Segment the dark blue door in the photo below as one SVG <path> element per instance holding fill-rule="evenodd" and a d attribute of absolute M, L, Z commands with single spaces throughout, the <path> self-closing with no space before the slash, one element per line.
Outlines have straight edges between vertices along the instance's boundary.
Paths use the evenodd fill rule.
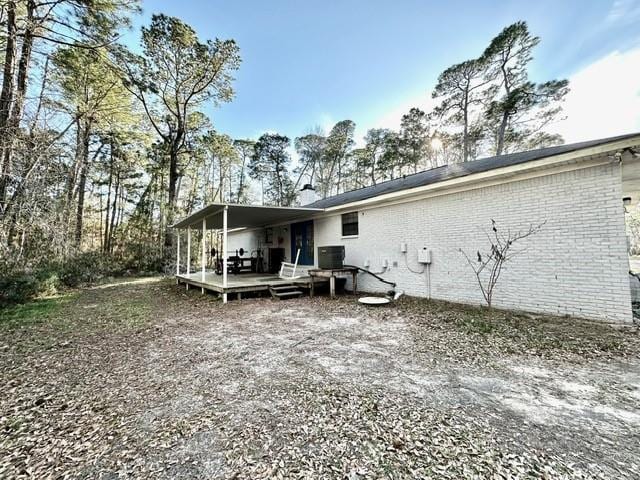
<path fill-rule="evenodd" d="M 295 260 L 298 250 L 300 250 L 300 254 L 298 264 L 303 265 L 314 265 L 314 241 L 313 220 L 309 221 L 295 223 L 291 225 L 291 262 L 295 262 Z"/>

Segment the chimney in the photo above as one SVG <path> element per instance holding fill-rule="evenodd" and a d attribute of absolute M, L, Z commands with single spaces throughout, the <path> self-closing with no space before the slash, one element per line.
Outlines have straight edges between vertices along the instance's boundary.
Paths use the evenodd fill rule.
<path fill-rule="evenodd" d="M 315 190 L 311 184 L 305 184 L 299 193 L 299 202 L 301 206 L 309 205 L 309 204 L 313 203 L 318 200 Z"/>

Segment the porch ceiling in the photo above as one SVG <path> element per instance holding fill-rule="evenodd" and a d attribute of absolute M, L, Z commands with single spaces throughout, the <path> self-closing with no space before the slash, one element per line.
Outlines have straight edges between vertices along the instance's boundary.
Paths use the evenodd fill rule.
<path fill-rule="evenodd" d="M 223 229 L 223 207 L 228 206 L 228 228 L 259 227 L 303 219 L 324 210 L 319 208 L 277 207 L 213 203 L 174 224 L 171 228 L 186 228 L 190 226 L 196 228 L 201 228 L 203 218 L 206 218 L 206 229 Z"/>

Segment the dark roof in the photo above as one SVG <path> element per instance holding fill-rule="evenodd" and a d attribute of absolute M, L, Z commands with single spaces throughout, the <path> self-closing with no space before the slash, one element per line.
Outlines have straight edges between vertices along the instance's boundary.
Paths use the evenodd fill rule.
<path fill-rule="evenodd" d="M 305 207 L 310 208 L 328 208 L 363 200 L 385 194 L 404 190 L 436 183 L 473 174 L 524 163 L 540 159 L 628 139 L 638 136 L 640 144 L 640 133 L 634 133 L 625 135 L 550 147 L 533 150 L 484 158 L 476 160 L 439 167 L 409 175 L 400 178 L 379 183 L 375 185 L 354 190 L 313 202 Z"/>

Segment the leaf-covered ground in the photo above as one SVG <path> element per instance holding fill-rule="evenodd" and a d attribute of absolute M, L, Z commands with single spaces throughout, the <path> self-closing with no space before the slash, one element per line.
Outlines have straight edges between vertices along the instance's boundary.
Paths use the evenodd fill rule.
<path fill-rule="evenodd" d="M 637 328 L 618 329 L 591 322 L 471 308 L 406 298 L 391 308 L 370 309 L 356 304 L 353 297 L 302 299 L 280 302 L 262 298 L 222 305 L 211 296 L 177 287 L 168 279 L 138 279 L 82 290 L 65 296 L 0 311 L 0 478 L 248 478 L 344 478 L 348 479 L 449 478 L 640 478 L 640 339 Z"/>

